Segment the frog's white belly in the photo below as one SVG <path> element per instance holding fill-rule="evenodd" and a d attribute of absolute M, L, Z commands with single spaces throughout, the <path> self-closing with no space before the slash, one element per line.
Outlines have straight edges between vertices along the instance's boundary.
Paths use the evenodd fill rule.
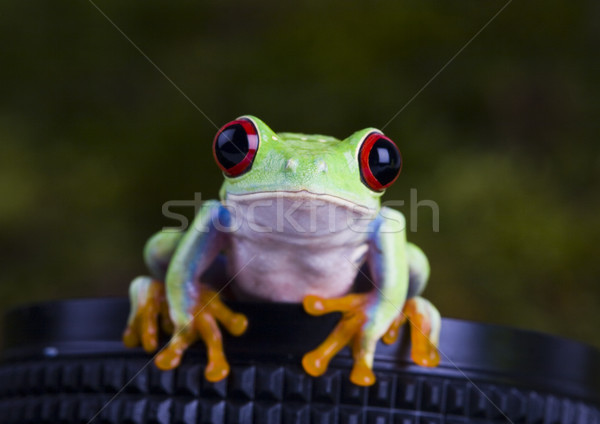
<path fill-rule="evenodd" d="M 328 196 L 318 196 L 305 192 L 278 192 L 276 196 L 266 194 L 234 196 L 228 196 L 226 204 L 234 211 L 233 229 L 229 254 L 230 273 L 235 279 L 234 293 L 240 298 L 288 302 L 300 302 L 308 293 L 327 297 L 341 296 L 349 291 L 368 250 L 368 224 L 376 213 L 372 210 L 347 204 L 339 199 L 332 199 Z"/>

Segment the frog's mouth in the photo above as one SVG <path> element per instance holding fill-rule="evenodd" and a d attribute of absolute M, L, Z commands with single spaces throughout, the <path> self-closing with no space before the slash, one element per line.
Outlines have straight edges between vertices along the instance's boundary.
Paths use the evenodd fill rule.
<path fill-rule="evenodd" d="M 374 217 L 377 213 L 376 209 L 367 207 L 334 195 L 323 193 L 316 193 L 305 190 L 289 191 L 280 190 L 282 191 L 268 191 L 252 193 L 238 194 L 227 193 L 226 204 L 252 204 L 256 208 L 273 206 L 280 207 L 279 204 L 287 204 L 291 201 L 295 209 L 300 211 L 308 209 L 314 209 L 321 206 L 339 207 L 355 215 L 366 217 Z"/>
<path fill-rule="evenodd" d="M 243 194 L 228 194 L 224 203 L 231 213 L 237 235 L 242 238 L 250 233 L 253 239 L 269 240 L 302 245 L 333 246 L 353 245 L 362 243 L 368 232 L 369 224 L 377 214 L 376 210 L 330 194 L 309 192 L 305 190 L 291 191 L 282 190 Z"/>

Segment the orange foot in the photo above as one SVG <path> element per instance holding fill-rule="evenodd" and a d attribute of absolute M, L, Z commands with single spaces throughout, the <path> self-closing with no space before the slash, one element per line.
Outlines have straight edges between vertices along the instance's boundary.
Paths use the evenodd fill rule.
<path fill-rule="evenodd" d="M 420 366 L 433 367 L 437 366 L 440 362 L 440 357 L 438 349 L 440 327 L 441 323 L 439 312 L 430 302 L 423 298 L 417 296 L 406 301 L 402 313 L 393 321 L 388 330 L 382 339 L 384 343 L 391 344 L 395 342 L 398 336 L 398 329 L 408 320 L 410 326 L 411 336 L 411 356 L 414 362 Z"/>
<path fill-rule="evenodd" d="M 248 324 L 247 318 L 243 314 L 235 313 L 222 302 L 216 292 L 204 285 L 200 291 L 199 301 L 193 311 L 191 321 L 181 327 L 176 329 L 169 343 L 157 356 L 155 360 L 156 366 L 163 370 L 169 370 L 175 368 L 180 364 L 183 354 L 188 347 L 199 339 L 203 341 L 207 347 L 208 361 L 205 371 L 205 376 L 208 381 L 214 382 L 222 380 L 229 374 L 230 368 L 223 351 L 222 336 L 217 321 L 221 323 L 232 335 L 238 336 L 244 333 Z"/>
<path fill-rule="evenodd" d="M 127 325 L 122 337 L 124 344 L 128 347 L 135 347 L 141 344 L 147 352 L 152 352 L 156 350 L 158 345 L 158 321 L 160 320 L 161 326 L 165 332 L 172 332 L 173 327 L 169 318 L 167 302 L 166 302 L 164 285 L 161 281 L 154 280 L 148 277 L 138 277 L 132 283 L 130 289 L 131 310 Z"/>
<path fill-rule="evenodd" d="M 368 318 L 365 312 L 373 298 L 371 294 L 351 294 L 340 298 L 332 299 L 326 299 L 313 295 L 306 296 L 303 301 L 303 305 L 306 312 L 312 315 L 321 315 L 332 312 L 342 312 L 342 317 L 339 323 L 323 343 L 314 350 L 305 354 L 302 360 L 303 367 L 307 373 L 313 376 L 320 376 L 326 371 L 331 358 L 337 354 L 347 344 L 351 345 L 354 361 L 350 379 L 354 384 L 365 386 L 371 385 L 376 381 L 372 369 L 373 354 L 378 337 L 365 328 Z"/>

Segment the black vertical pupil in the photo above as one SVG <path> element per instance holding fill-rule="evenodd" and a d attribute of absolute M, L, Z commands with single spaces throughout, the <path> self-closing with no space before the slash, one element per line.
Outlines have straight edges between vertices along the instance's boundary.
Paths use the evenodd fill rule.
<path fill-rule="evenodd" d="M 224 168 L 228 169 L 240 163 L 246 156 L 249 150 L 248 135 L 241 124 L 233 124 L 222 131 L 219 135 L 216 142 L 215 151 L 217 158 Z"/>
<path fill-rule="evenodd" d="M 401 166 L 401 158 L 400 153 L 396 146 L 387 140 L 380 138 L 374 144 L 369 154 L 369 167 L 374 177 L 378 180 L 380 184 L 385 186 L 393 181 L 399 173 Z"/>

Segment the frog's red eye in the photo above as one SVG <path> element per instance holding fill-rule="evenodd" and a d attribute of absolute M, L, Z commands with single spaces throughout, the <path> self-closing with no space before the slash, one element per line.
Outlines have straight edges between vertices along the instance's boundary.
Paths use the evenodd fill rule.
<path fill-rule="evenodd" d="M 247 119 L 240 119 L 228 123 L 221 128 L 216 135 L 213 144 L 213 154 L 218 165 L 225 174 L 230 177 L 236 177 L 250 170 L 258 148 L 259 140 L 258 133 L 253 123 Z"/>
<path fill-rule="evenodd" d="M 362 180 L 366 186 L 375 191 L 381 191 L 390 186 L 399 176 L 402 166 L 402 158 L 399 150 L 392 140 L 380 133 L 370 133 L 363 142 L 359 152 L 359 162 Z"/>

